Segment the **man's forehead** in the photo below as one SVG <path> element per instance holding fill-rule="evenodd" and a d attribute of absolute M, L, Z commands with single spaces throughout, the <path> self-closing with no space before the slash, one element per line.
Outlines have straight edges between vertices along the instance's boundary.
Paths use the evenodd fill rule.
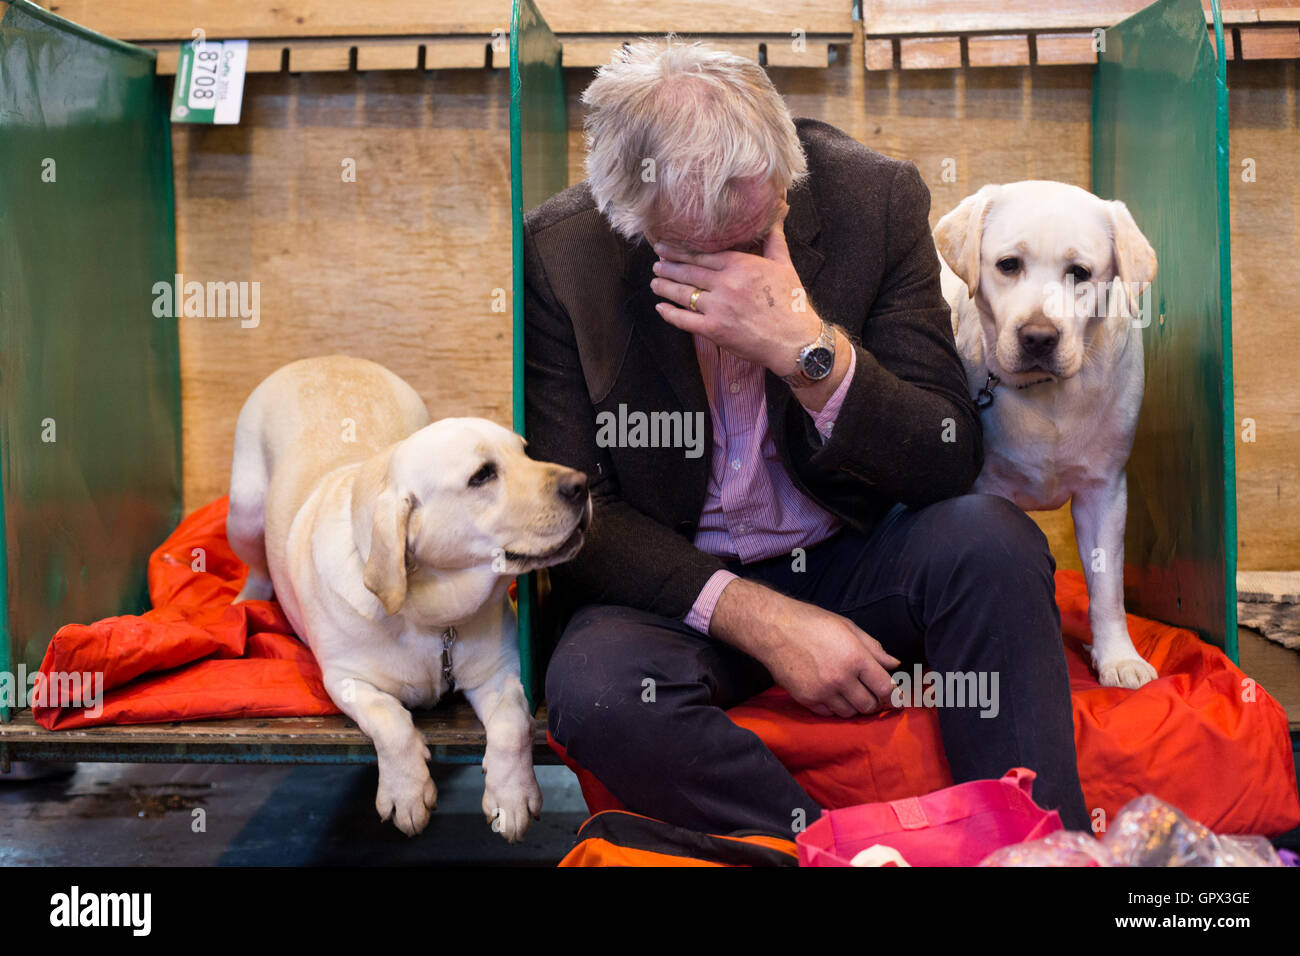
<path fill-rule="evenodd" d="M 729 250 L 750 252 L 761 249 L 778 216 L 779 204 L 774 203 L 758 215 L 752 215 L 737 223 L 720 235 L 704 239 L 680 229 L 666 228 L 658 238 L 677 244 L 694 253 L 720 252 Z"/>

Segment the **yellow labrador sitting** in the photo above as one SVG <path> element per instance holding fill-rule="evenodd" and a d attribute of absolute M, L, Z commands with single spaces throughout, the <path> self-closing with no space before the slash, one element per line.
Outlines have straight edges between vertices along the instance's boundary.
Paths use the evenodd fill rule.
<path fill-rule="evenodd" d="M 570 559 L 580 549 L 591 514 L 585 474 L 527 458 L 520 436 L 483 418 L 448 418 L 432 424 L 420 396 L 403 380 L 375 363 L 339 355 L 292 362 L 267 377 L 248 398 L 237 420 L 227 532 L 232 548 L 251 570 L 238 600 L 276 597 L 295 630 L 315 652 L 329 696 L 374 741 L 380 770 L 376 810 L 409 836 L 424 829 L 437 796 L 427 765 L 430 754 L 407 708 L 433 705 L 453 688 L 461 689 L 486 729 L 484 814 L 508 842 L 518 842 L 541 809 L 541 795 L 532 767 L 533 722 L 520 681 L 515 619 L 504 592 L 515 575 Z"/>
<path fill-rule="evenodd" d="M 953 311 L 954 329 L 972 393 L 981 407 L 987 455 L 974 490 L 1002 495 L 1026 510 L 1054 510 L 1069 500 L 1090 600 L 1091 656 L 1102 685 L 1136 688 L 1158 676 L 1135 649 L 1128 632 L 1123 604 L 1123 550 L 1126 503 L 1125 468 L 1133 440 L 1144 387 L 1141 324 L 1150 318 L 1149 284 L 1156 274 L 1156 255 L 1122 201 L 1104 201 L 1083 189 L 1057 182 L 1031 181 L 983 187 L 940 220 L 933 235 L 943 261 L 943 291 Z"/>

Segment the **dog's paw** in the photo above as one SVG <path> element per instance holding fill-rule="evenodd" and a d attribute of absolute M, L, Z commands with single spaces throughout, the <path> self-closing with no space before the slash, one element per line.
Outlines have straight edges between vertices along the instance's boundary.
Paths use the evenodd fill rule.
<path fill-rule="evenodd" d="M 376 808 L 382 821 L 391 820 L 398 829 L 409 837 L 422 832 L 428 824 L 431 811 L 437 807 L 437 794 L 436 787 L 425 764 L 421 763 L 406 770 L 387 768 L 381 763 Z"/>
<path fill-rule="evenodd" d="M 493 786 L 490 781 L 485 787 L 482 808 L 485 816 L 493 831 L 499 833 L 511 844 L 520 843 L 533 819 L 539 819 L 542 805 L 542 795 L 534 774 L 530 770 L 522 782 L 502 787 Z"/>
<path fill-rule="evenodd" d="M 1101 686 L 1136 689 L 1157 678 L 1157 672 L 1149 663 L 1140 657 L 1133 656 L 1095 662 Z"/>

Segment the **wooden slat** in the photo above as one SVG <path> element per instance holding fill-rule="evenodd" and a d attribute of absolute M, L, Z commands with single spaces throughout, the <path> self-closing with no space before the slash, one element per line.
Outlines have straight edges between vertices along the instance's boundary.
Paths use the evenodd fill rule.
<path fill-rule="evenodd" d="M 423 44 L 425 48 L 425 68 L 430 70 L 445 69 L 482 68 L 486 65 L 489 55 L 487 51 L 492 42 L 491 35 L 480 37 L 442 37 L 430 38 Z M 509 70 L 509 55 L 507 50 L 492 56 L 492 66 Z"/>
<path fill-rule="evenodd" d="M 0 725 L 0 742 L 18 744 L 35 741 L 44 743 L 116 745 L 156 744 L 198 746 L 262 745 L 275 747 L 340 748 L 370 745 L 370 739 L 346 716 L 262 718 L 173 722 L 157 724 L 111 725 L 56 731 L 47 730 L 34 722 L 30 709 L 16 713 L 10 723 Z M 484 729 L 469 704 L 462 697 L 455 697 L 435 710 L 413 712 L 416 729 L 430 746 L 481 747 L 485 744 Z M 535 744 L 545 746 L 546 715 L 544 706 L 539 711 L 534 734 Z"/>
<path fill-rule="evenodd" d="M 282 71 L 284 46 L 278 42 L 268 41 L 250 41 L 246 66 L 246 73 L 275 73 Z M 175 75 L 178 66 L 180 43 L 149 44 L 157 54 L 156 73 L 160 75 Z"/>
<path fill-rule="evenodd" d="M 1145 7 L 1150 0 L 1059 0 L 1046 4 L 1038 0 L 865 0 L 864 29 L 868 35 L 901 35 L 925 33 L 1007 32 L 1089 27 L 1113 23 Z"/>
<path fill-rule="evenodd" d="M 793 38 L 787 37 L 782 39 L 764 41 L 763 48 L 766 56 L 765 65 L 769 67 L 785 67 L 826 68 L 829 64 L 829 44 L 826 40 L 805 39 L 802 44 L 802 49 L 796 49 Z"/>
<path fill-rule="evenodd" d="M 894 41 L 888 38 L 882 39 L 867 38 L 864 42 L 865 69 L 872 71 L 891 70 L 894 65 Z"/>
<path fill-rule="evenodd" d="M 251 73 L 278 73 L 284 68 L 285 60 L 284 54 L 286 49 L 283 43 L 271 41 L 250 41 L 246 72 Z"/>
<path fill-rule="evenodd" d="M 562 45 L 562 62 L 566 68 L 595 68 L 610 62 L 616 49 L 622 46 L 629 38 L 622 36 L 598 36 L 586 37 L 579 35 L 565 35 L 558 38 Z"/>
<path fill-rule="evenodd" d="M 1040 34 L 1035 37 L 1037 64 L 1042 65 L 1058 65 L 1092 63 L 1097 61 L 1097 53 L 1094 47 L 1094 36 L 1090 33 L 1073 33 L 1069 34 Z"/>
<path fill-rule="evenodd" d="M 1055 0 L 1047 4 L 1039 0 L 865 0 L 864 31 L 868 36 L 982 32 L 995 33 L 1052 31 L 1112 25 L 1148 6 L 1151 0 Z M 1231 24 L 1256 22 L 1263 18 L 1258 0 L 1220 0 L 1224 22 Z M 1300 19 L 1300 6 L 1266 7 L 1271 18 L 1288 20 Z M 1205 2 L 1207 22 L 1211 21 L 1210 4 Z"/>
<path fill-rule="evenodd" d="M 1246 60 L 1275 59 L 1288 59 L 1300 57 L 1300 26 L 1250 26 L 1239 28 L 1241 56 Z"/>
<path fill-rule="evenodd" d="M 794 50 L 792 45 L 793 39 L 788 34 L 775 36 L 691 35 L 688 39 L 706 42 L 715 49 L 724 50 L 757 61 L 765 49 L 767 66 L 825 68 L 829 65 L 829 50 L 831 45 L 838 43 L 846 44 L 852 41 L 852 33 L 828 37 L 810 37 L 805 40 L 805 50 L 801 53 Z M 569 68 L 595 68 L 609 63 L 616 49 L 627 43 L 634 42 L 639 38 L 632 34 L 600 35 L 562 34 L 558 38 L 562 44 L 564 67 Z"/>
<path fill-rule="evenodd" d="M 973 67 L 1024 66 L 1030 63 L 1028 35 L 974 35 L 967 39 L 969 65 Z"/>
<path fill-rule="evenodd" d="M 406 39 L 400 40 L 374 41 L 357 44 L 357 70 L 414 69 L 418 67 L 420 56 L 420 44 Z"/>
<path fill-rule="evenodd" d="M 356 66 L 359 71 L 416 69 L 421 47 L 425 50 L 425 69 L 508 68 L 508 51 L 491 52 L 494 37 L 466 35 L 376 39 L 352 44 L 322 38 L 250 41 L 248 72 L 279 72 L 283 67 L 283 50 L 289 49 L 291 72 L 319 72 L 347 70 L 352 48 L 357 50 Z M 775 38 L 767 42 L 767 66 L 828 68 L 832 40 L 824 38 L 807 39 L 804 53 L 794 52 L 788 38 Z M 572 36 L 563 38 L 564 66 L 593 68 L 609 63 L 615 49 L 635 36 L 596 38 Z M 718 47 L 758 61 L 764 38 L 707 37 L 696 37 Z M 176 72 L 179 44 L 148 44 L 159 53 L 158 74 L 172 75 Z M 845 43 L 851 42 L 851 34 L 835 40 Z"/>
<path fill-rule="evenodd" d="M 960 37 L 926 37 L 912 38 L 900 39 L 900 65 L 902 69 L 933 69 L 958 68 L 962 65 Z"/>
<path fill-rule="evenodd" d="M 509 30 L 509 3 L 478 3 L 459 0 L 278 0 L 273 4 L 241 0 L 71 0 L 50 0 L 49 9 L 61 16 L 115 38 L 135 41 L 191 39 L 193 28 L 202 27 L 210 38 L 263 38 L 397 36 L 416 34 L 492 34 L 494 29 Z M 659 34 L 675 31 L 683 33 L 752 33 L 788 36 L 796 28 L 808 34 L 853 32 L 851 4 L 845 0 L 763 0 L 741 4 L 731 0 L 661 0 L 655 3 L 634 4 L 619 0 L 548 0 L 539 6 L 553 32 Z"/>
<path fill-rule="evenodd" d="M 312 72 L 345 71 L 351 68 L 350 46 L 333 44 L 323 45 L 308 45 L 300 41 L 289 47 L 289 72 Z"/>

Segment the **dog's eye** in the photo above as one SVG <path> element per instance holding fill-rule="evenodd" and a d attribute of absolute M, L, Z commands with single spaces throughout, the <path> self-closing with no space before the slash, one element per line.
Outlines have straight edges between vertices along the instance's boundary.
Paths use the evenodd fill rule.
<path fill-rule="evenodd" d="M 1018 257 L 1006 257 L 997 261 L 997 268 L 1005 275 L 1013 275 L 1020 271 L 1021 261 Z"/>
<path fill-rule="evenodd" d="M 1089 280 L 1091 276 L 1090 270 L 1080 265 L 1075 265 L 1067 269 L 1067 274 L 1074 277 L 1077 282 L 1085 282 Z"/>
<path fill-rule="evenodd" d="M 479 468 L 470 478 L 468 483 L 469 487 L 478 487 L 483 485 L 497 477 L 497 468 L 495 463 L 489 462 Z"/>

